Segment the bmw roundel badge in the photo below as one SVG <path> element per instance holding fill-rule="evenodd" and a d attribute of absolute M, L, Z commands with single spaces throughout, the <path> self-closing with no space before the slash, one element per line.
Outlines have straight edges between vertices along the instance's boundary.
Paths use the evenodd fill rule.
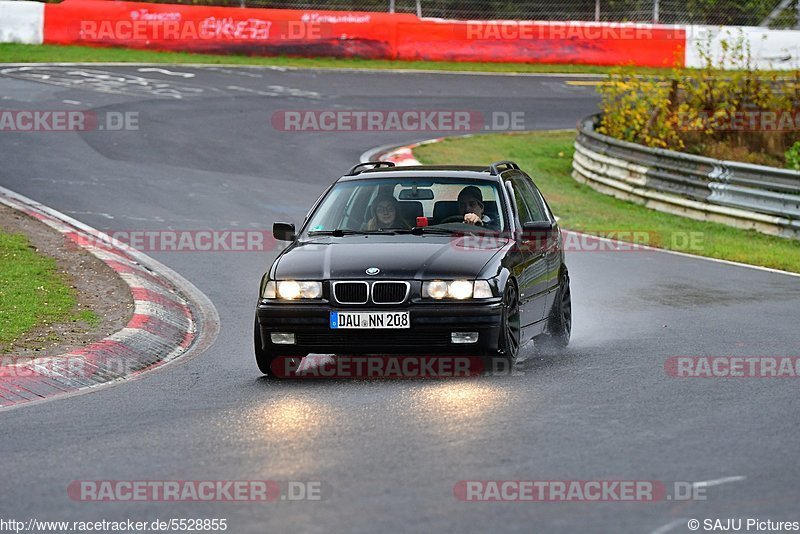
<path fill-rule="evenodd" d="M 376 267 L 371 267 L 366 269 L 366 274 L 373 276 L 378 274 L 379 272 L 380 274 L 380 269 Z"/>

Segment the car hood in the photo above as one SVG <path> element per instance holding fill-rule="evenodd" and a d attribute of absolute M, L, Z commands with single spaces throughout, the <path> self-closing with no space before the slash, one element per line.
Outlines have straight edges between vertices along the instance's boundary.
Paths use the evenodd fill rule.
<path fill-rule="evenodd" d="M 468 236 L 462 237 L 397 235 L 393 236 L 350 236 L 338 238 L 325 238 L 303 243 L 297 242 L 292 244 L 279 259 L 275 274 L 278 279 L 322 280 L 329 279 L 363 279 L 368 277 L 365 272 L 370 267 L 380 268 L 380 273 L 368 278 L 375 279 L 438 279 L 475 278 L 483 268 L 509 241 L 505 238 L 481 236 Z"/>

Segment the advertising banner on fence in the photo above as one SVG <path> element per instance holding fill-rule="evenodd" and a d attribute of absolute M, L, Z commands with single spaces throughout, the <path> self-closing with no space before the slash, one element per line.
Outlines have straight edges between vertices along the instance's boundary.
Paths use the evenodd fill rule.
<path fill-rule="evenodd" d="M 44 42 L 54 44 L 86 44 L 213 53 L 241 53 L 257 55 L 318 56 L 409 60 L 556 63 L 611 65 L 669 66 L 683 62 L 685 32 L 678 27 L 611 23 L 509 21 L 473 21 L 422 19 L 410 14 L 195 6 L 130 2 L 107 2 L 95 0 L 67 0 L 45 6 Z"/>
<path fill-rule="evenodd" d="M 242 53 L 258 55 L 274 55 L 385 58 L 393 58 L 394 28 L 399 20 L 417 21 L 414 15 L 393 15 L 382 13 L 214 7 L 128 2 L 105 2 L 94 0 L 67 0 L 59 4 L 46 5 L 45 43 L 103 45 L 213 53 Z"/>

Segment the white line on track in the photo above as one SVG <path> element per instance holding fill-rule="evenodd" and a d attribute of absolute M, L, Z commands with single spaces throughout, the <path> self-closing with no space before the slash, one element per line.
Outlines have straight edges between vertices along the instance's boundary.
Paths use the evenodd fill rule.
<path fill-rule="evenodd" d="M 83 211 L 70 211 L 68 210 L 64 212 L 73 215 L 91 215 L 100 216 L 110 220 L 114 220 L 114 216 L 105 212 Z"/>
<path fill-rule="evenodd" d="M 668 532 L 680 524 L 688 520 L 688 518 L 679 518 L 658 528 L 649 534 L 664 534 Z"/>
<path fill-rule="evenodd" d="M 738 475 L 711 480 L 692 482 L 692 488 L 706 488 L 721 485 L 727 483 L 742 481 L 747 477 Z M 689 518 L 678 518 L 652 531 L 650 534 L 665 534 L 684 522 L 688 521 Z"/>
<path fill-rule="evenodd" d="M 161 68 L 157 68 L 149 67 L 147 68 L 138 68 L 137 71 L 145 73 L 146 72 L 150 72 L 159 73 L 172 76 L 179 76 L 185 78 L 191 78 L 195 77 L 195 73 L 181 72 L 175 72 Z"/>
<path fill-rule="evenodd" d="M 800 277 L 800 273 L 795 273 L 767 267 L 742 263 L 733 261 L 703 256 L 682 252 L 642 245 L 635 245 L 639 249 L 665 253 L 690 258 L 708 261 L 728 265 L 741 267 L 796 277 Z M 570 230 L 563 230 L 566 232 L 585 236 L 607 242 L 630 246 L 630 243 L 583 233 Z"/>
<path fill-rule="evenodd" d="M 705 481 L 695 482 L 692 483 L 693 488 L 704 488 L 711 487 L 727 483 L 741 481 L 747 478 L 744 476 L 730 476 L 723 478 Z"/>

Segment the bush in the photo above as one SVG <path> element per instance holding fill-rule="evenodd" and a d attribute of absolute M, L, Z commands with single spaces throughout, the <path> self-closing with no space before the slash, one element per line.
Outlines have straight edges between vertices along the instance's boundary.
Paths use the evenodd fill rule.
<path fill-rule="evenodd" d="M 608 84 L 600 86 L 603 117 L 598 131 L 616 138 L 649 146 L 674 149 L 726 159 L 781 166 L 787 161 L 786 150 L 800 139 L 800 70 L 796 69 L 787 74 L 761 71 L 753 68 L 749 45 L 741 35 L 732 42 L 722 42 L 723 62 L 732 62 L 738 69 L 727 71 L 717 69 L 708 44 L 702 52 L 705 62 L 703 69 L 694 70 L 675 67 L 669 76 L 638 76 L 629 69 L 618 69 L 612 73 Z"/>
<path fill-rule="evenodd" d="M 800 141 L 794 143 L 785 153 L 786 165 L 787 168 L 800 171 Z"/>

